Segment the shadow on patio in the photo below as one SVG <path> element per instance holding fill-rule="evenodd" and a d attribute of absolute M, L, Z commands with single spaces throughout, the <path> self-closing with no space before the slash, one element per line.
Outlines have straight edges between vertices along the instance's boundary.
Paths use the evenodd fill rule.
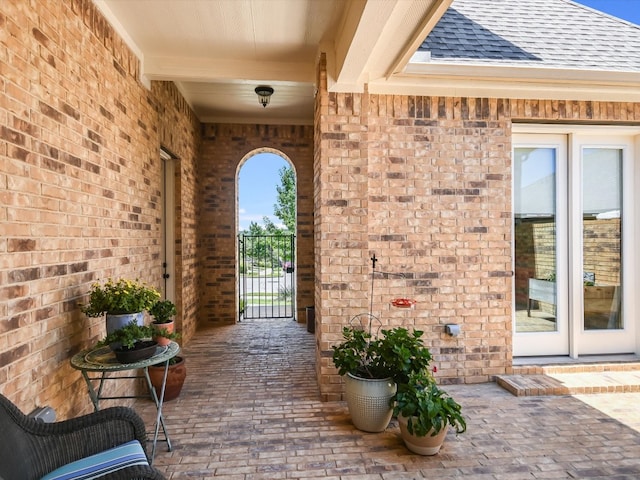
<path fill-rule="evenodd" d="M 183 351 L 187 361 L 188 377 L 180 397 L 164 405 L 165 419 L 173 446 L 173 452 L 166 452 L 166 444 L 159 443 L 155 464 L 169 479 L 201 479 L 218 478 L 227 480 L 288 479 L 321 478 L 359 480 L 416 479 L 420 478 L 519 479 L 565 478 L 614 479 L 640 478 L 640 433 L 571 396 L 547 397 L 515 397 L 493 384 L 451 386 L 446 389 L 461 403 L 468 422 L 468 432 L 457 437 L 450 432 L 441 452 L 432 458 L 412 454 L 403 446 L 395 419 L 385 432 L 376 434 L 361 432 L 352 427 L 345 402 L 323 403 L 319 399 L 314 366 L 314 338 L 303 325 L 287 320 L 255 320 L 231 326 L 211 327 L 200 331 Z M 638 412 L 637 394 L 618 394 L 615 401 L 625 406 L 621 412 Z M 150 426 L 155 418 L 151 402 L 139 401 L 136 407 Z"/>

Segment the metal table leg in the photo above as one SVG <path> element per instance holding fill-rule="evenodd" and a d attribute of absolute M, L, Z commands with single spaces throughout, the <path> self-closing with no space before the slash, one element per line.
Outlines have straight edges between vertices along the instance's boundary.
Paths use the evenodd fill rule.
<path fill-rule="evenodd" d="M 87 372 L 83 370 L 82 374 L 88 387 L 88 392 L 94 408 L 96 412 L 99 410 L 99 402 L 101 398 L 102 390 L 106 373 L 107 372 L 103 372 L 99 378 L 90 378 Z M 97 392 L 93 385 L 92 380 L 99 380 L 99 384 Z"/>
<path fill-rule="evenodd" d="M 161 427 L 168 447 L 168 451 L 172 450 L 171 443 L 167 432 L 162 413 L 162 409 L 167 378 L 168 374 L 169 360 L 165 361 L 165 366 L 160 394 L 160 398 L 159 399 L 152 385 L 148 371 L 148 367 L 143 368 L 150 394 L 155 403 L 157 412 L 152 446 L 151 461 L 152 464 L 155 456 L 155 455 L 160 427 Z"/>

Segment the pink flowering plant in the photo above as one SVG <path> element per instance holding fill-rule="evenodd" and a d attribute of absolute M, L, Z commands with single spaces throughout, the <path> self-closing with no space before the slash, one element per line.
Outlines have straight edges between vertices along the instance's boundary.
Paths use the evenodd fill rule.
<path fill-rule="evenodd" d="M 128 314 L 140 312 L 150 309 L 160 298 L 160 294 L 155 288 L 136 280 L 121 279 L 115 280 L 109 279 L 104 283 L 95 282 L 90 288 L 88 303 L 81 306 L 81 311 L 90 317 L 97 317 L 107 314 Z"/>

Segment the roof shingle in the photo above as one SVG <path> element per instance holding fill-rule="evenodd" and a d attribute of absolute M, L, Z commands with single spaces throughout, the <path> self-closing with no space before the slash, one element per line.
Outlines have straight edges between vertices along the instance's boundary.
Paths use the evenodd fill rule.
<path fill-rule="evenodd" d="M 544 67 L 615 71 L 640 72 L 640 27 L 568 0 L 455 0 L 418 50 L 430 53 L 432 61 L 441 63 Z"/>

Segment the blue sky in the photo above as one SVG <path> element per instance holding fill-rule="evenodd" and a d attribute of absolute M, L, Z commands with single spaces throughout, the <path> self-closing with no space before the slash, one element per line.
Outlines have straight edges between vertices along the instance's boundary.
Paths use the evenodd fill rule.
<path fill-rule="evenodd" d="M 275 154 L 263 153 L 248 159 L 240 170 L 239 189 L 239 230 L 247 229 L 251 221 L 261 224 L 264 216 L 269 216 L 276 225 L 281 224 L 280 220 L 273 216 L 273 206 L 276 202 L 276 187 L 280 182 L 278 172 L 280 168 L 288 164 L 285 160 Z M 640 0 L 575 0 L 578 2 L 595 9 L 640 25 Z"/>
<path fill-rule="evenodd" d="M 640 25 L 640 0 L 573 0 L 579 3 L 583 4 L 592 8 L 626 20 L 636 24 Z"/>
<path fill-rule="evenodd" d="M 277 225 L 283 224 L 278 218 L 273 216 L 274 205 L 277 197 L 276 187 L 280 185 L 280 178 L 278 172 L 283 166 L 289 166 L 288 162 L 278 155 L 267 153 L 262 153 L 249 158 L 241 168 L 239 174 L 239 230 L 246 230 L 252 221 L 262 225 L 264 216 L 270 217 L 271 221 Z"/>

